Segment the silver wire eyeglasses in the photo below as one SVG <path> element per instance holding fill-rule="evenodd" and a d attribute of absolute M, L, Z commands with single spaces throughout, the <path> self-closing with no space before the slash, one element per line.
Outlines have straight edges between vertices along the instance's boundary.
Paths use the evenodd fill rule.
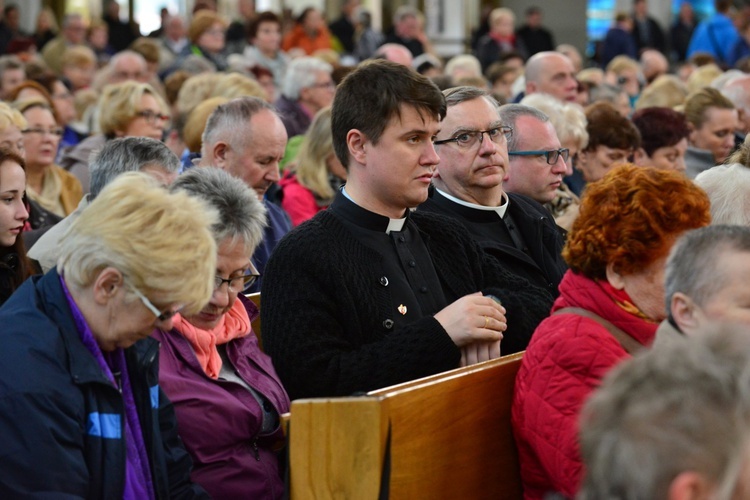
<path fill-rule="evenodd" d="M 460 147 L 465 148 L 470 148 L 482 142 L 484 134 L 487 134 L 491 141 L 497 144 L 501 144 L 503 140 L 508 141 L 512 138 L 513 128 L 505 125 L 501 125 L 487 130 L 479 131 L 464 131 L 452 138 L 441 140 L 437 140 L 432 143 L 438 145 L 454 142 Z"/>
<path fill-rule="evenodd" d="M 132 285 L 129 285 L 137 297 L 141 300 L 145 307 L 151 311 L 155 315 L 157 320 L 161 322 L 166 321 L 170 319 L 175 315 L 180 312 L 183 306 L 179 306 L 173 309 L 161 311 L 155 306 L 153 304 L 145 295 Z"/>
<path fill-rule="evenodd" d="M 560 156 L 562 156 L 564 162 L 567 162 L 569 155 L 569 149 L 565 148 L 554 150 L 545 150 L 523 151 L 516 151 L 508 152 L 508 156 L 546 156 L 546 164 L 552 165 L 556 164 Z"/>

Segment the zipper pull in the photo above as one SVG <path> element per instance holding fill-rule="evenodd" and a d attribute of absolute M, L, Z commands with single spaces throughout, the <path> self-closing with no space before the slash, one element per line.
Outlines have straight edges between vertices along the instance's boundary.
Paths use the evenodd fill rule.
<path fill-rule="evenodd" d="M 113 375 L 115 379 L 117 389 L 122 395 L 122 381 L 121 372 L 114 372 Z"/>

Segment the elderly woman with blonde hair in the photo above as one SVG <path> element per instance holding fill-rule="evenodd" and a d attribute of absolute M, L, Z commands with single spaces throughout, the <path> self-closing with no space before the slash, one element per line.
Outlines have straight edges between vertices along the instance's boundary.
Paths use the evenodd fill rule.
<path fill-rule="evenodd" d="M 635 104 L 635 110 L 651 107 L 663 107 L 675 109 L 679 106 L 683 105 L 688 94 L 687 85 L 675 75 L 662 75 L 658 77 L 644 89 Z"/>
<path fill-rule="evenodd" d="M 294 227 L 311 218 L 318 212 L 326 208 L 332 201 L 338 188 L 343 185 L 347 177 L 347 172 L 334 153 L 331 132 L 331 108 L 327 107 L 318 112 L 303 139 L 295 162 L 284 175 L 279 183 L 283 191 L 282 207 L 290 216 Z"/>
<path fill-rule="evenodd" d="M 585 113 L 579 105 L 558 100 L 547 94 L 536 93 L 525 97 L 520 103 L 538 109 L 548 116 L 562 147 L 569 150 L 569 155 L 566 164 L 566 177 L 573 174 L 578 152 L 586 148 L 589 137 Z M 569 231 L 578 213 L 580 200 L 563 181 L 558 189 L 553 200 L 545 204 L 559 226 Z"/>
<path fill-rule="evenodd" d="M 148 84 L 134 81 L 127 81 L 120 83 L 106 86 L 98 102 L 99 122 L 100 133 L 87 138 L 65 154 L 59 164 L 78 178 L 86 194 L 89 190 L 90 178 L 88 166 L 91 154 L 94 150 L 100 149 L 106 141 L 118 137 L 148 137 L 162 141 L 165 128 L 170 117 L 169 107 L 155 89 Z"/>
<path fill-rule="evenodd" d="M 0 397 L 4 406 L 0 421 L 0 438 L 7 453 L 0 454 L 0 469 L 11 472 L 0 481 L 0 497 L 62 496 L 85 498 L 209 498 L 203 490 L 189 480 L 191 461 L 178 436 L 174 410 L 158 384 L 158 342 L 149 337 L 154 328 L 171 328 L 173 316 L 179 311 L 189 315 L 201 310 L 212 294 L 217 248 L 210 229 L 217 216 L 206 204 L 183 193 L 169 193 L 144 173 L 127 173 L 110 183 L 69 229 L 62 241 L 57 268 L 25 282 L 0 309 L 0 322 L 3 326 L 3 348 L 0 352 Z"/>

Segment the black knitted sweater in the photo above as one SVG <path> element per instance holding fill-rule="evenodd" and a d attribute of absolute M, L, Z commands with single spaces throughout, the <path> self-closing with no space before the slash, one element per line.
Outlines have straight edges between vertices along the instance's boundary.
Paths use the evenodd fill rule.
<path fill-rule="evenodd" d="M 394 328 L 391 319 L 394 313 L 380 255 L 356 240 L 342 222 L 329 211 L 322 211 L 313 218 L 292 231 L 278 244 L 267 265 L 263 282 L 261 311 L 263 344 L 291 398 L 340 396 L 384 387 L 459 367 L 460 350 L 433 316 L 424 317 L 404 327 Z M 549 314 L 553 299 L 547 292 L 504 270 L 475 244 L 464 227 L 445 216 L 430 213 L 412 212 L 409 217 L 416 224 L 431 256 L 446 298 L 450 303 L 465 295 L 480 291 L 497 296 L 506 308 L 508 327 L 500 348 L 504 355 L 524 350 L 536 326 Z"/>

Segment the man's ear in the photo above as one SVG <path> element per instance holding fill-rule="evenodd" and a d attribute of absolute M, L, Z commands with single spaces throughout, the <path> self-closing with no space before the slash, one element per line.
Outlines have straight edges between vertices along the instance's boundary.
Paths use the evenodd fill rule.
<path fill-rule="evenodd" d="M 123 277 L 121 272 L 113 267 L 105 267 L 99 274 L 94 281 L 93 290 L 93 296 L 96 303 L 100 305 L 105 305 L 110 301 L 117 291 L 118 287 L 122 286 L 124 282 Z"/>
<path fill-rule="evenodd" d="M 684 471 L 676 476 L 670 483 L 668 491 L 668 500 L 699 500 L 711 498 L 715 488 L 704 476 L 697 472 L 693 471 Z"/>
<path fill-rule="evenodd" d="M 675 292 L 672 297 L 670 303 L 670 310 L 672 317 L 679 328 L 684 333 L 695 331 L 700 325 L 700 317 L 701 312 L 698 305 L 688 296 L 681 292 Z"/>
<path fill-rule="evenodd" d="M 211 165 L 224 170 L 227 163 L 227 156 L 230 152 L 230 148 L 228 144 L 222 141 L 218 141 L 213 147 L 211 151 L 213 156 L 213 160 L 211 163 Z"/>
<path fill-rule="evenodd" d="M 625 285 L 622 275 L 615 271 L 612 263 L 608 263 L 606 269 L 606 276 L 607 280 L 612 287 L 618 290 L 622 290 Z"/>
<path fill-rule="evenodd" d="M 366 164 L 367 152 L 369 141 L 366 135 L 357 129 L 351 129 L 347 134 L 346 139 L 349 152 L 353 159 L 358 163 L 363 165 Z"/>
<path fill-rule="evenodd" d="M 535 92 L 537 87 L 536 83 L 527 81 L 525 85 L 525 95 L 529 95 Z"/>

